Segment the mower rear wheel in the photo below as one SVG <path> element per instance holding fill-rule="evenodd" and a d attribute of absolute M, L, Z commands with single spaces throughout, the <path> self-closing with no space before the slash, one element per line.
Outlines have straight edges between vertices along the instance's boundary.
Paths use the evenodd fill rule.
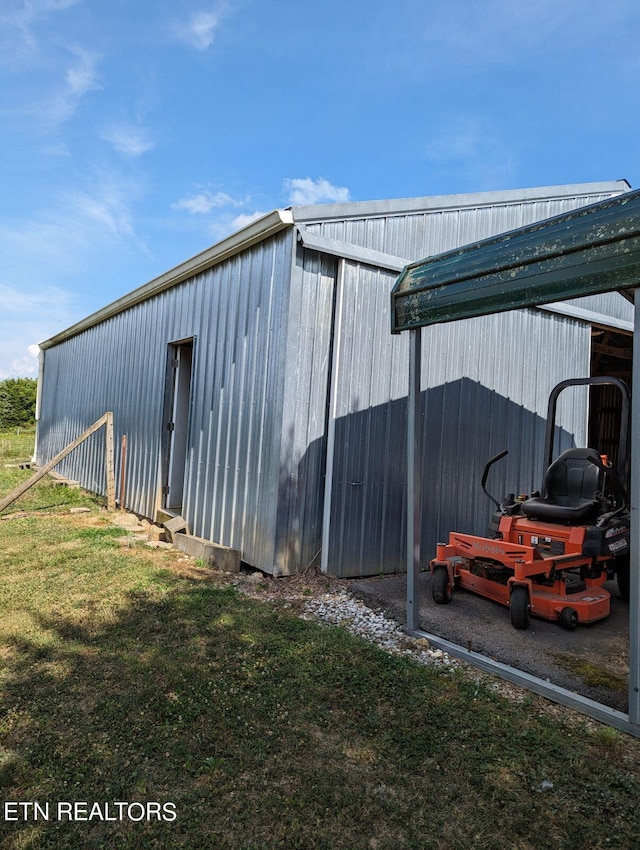
<path fill-rule="evenodd" d="M 511 622 L 514 628 L 521 630 L 525 630 L 529 627 L 530 617 L 530 609 L 529 596 L 527 588 L 523 586 L 514 586 L 511 592 L 509 605 Z"/>
<path fill-rule="evenodd" d="M 453 590 L 447 568 L 442 566 L 434 568 L 432 576 L 432 597 L 437 604 L 447 604 L 452 600 Z"/>
<path fill-rule="evenodd" d="M 578 615 L 576 610 L 571 607 L 566 607 L 561 610 L 559 618 L 560 625 L 567 630 L 572 631 L 578 626 Z"/>

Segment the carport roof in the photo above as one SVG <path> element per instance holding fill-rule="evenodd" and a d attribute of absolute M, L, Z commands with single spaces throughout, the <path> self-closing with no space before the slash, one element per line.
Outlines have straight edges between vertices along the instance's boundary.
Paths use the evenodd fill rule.
<path fill-rule="evenodd" d="M 638 285 L 640 274 L 640 189 L 562 215 L 410 264 L 403 270 L 392 292 L 392 332 L 396 333 L 432 324 L 520 308 L 537 306 L 576 297 L 615 290 L 633 289 Z"/>

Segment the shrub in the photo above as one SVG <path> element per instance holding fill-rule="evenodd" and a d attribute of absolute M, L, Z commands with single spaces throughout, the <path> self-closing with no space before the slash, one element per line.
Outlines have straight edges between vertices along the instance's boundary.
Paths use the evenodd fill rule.
<path fill-rule="evenodd" d="M 32 424 L 35 416 L 37 380 L 29 378 L 19 378 L 15 379 L 6 379 L 0 383 L 0 430 Z"/>

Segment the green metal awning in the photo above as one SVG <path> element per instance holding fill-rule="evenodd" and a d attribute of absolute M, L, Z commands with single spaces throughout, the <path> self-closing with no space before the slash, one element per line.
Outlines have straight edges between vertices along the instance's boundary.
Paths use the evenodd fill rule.
<path fill-rule="evenodd" d="M 396 333 L 432 324 L 544 304 L 614 290 L 634 289 L 640 283 L 640 189 L 562 215 L 410 264 L 403 270 L 392 291 L 392 332 Z"/>

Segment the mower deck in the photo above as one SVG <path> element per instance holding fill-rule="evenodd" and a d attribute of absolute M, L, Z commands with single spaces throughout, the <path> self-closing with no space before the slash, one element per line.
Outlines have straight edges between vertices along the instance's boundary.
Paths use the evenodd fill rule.
<path fill-rule="evenodd" d="M 568 608 L 573 609 L 580 624 L 589 624 L 605 618 L 610 614 L 610 593 L 597 582 L 573 582 L 585 588 L 577 591 L 573 590 L 570 582 L 560 579 L 547 586 L 532 581 L 529 589 L 530 615 L 552 621 L 559 621 L 563 610 Z M 463 588 L 508 607 L 510 603 L 511 585 L 499 583 L 493 579 L 487 579 L 461 566 L 455 572 L 457 586 Z"/>
<path fill-rule="evenodd" d="M 434 576 L 434 598 L 441 602 L 449 601 L 454 587 L 461 587 L 510 608 L 516 628 L 527 628 L 530 615 L 560 623 L 571 630 L 578 624 L 589 624 L 605 618 L 610 614 L 610 594 L 603 586 L 608 578 L 606 559 L 582 554 L 589 526 L 570 526 L 534 521 L 522 517 L 505 515 L 501 518 L 498 529 L 500 537 L 495 539 L 451 532 L 448 544 L 440 544 L 430 568 Z M 446 583 L 442 573 L 435 575 L 437 570 L 446 571 Z M 514 595 L 516 588 L 523 589 Z"/>

